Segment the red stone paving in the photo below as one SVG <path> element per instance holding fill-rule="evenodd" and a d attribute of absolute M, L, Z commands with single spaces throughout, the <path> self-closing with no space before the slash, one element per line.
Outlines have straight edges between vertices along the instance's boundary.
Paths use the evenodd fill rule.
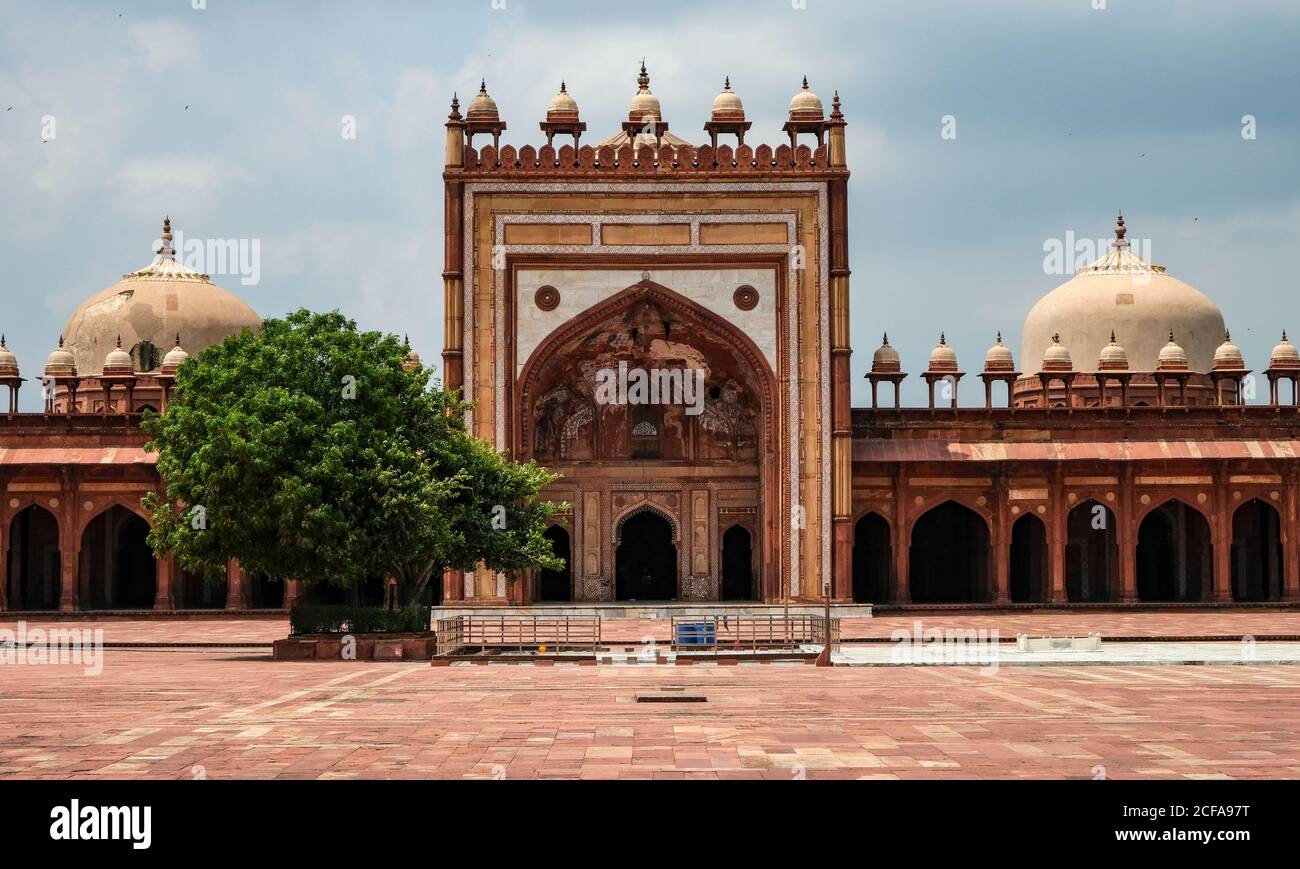
<path fill-rule="evenodd" d="M 1300 668 L 1279 666 L 1001 668 L 992 676 L 973 668 L 822 669 L 801 665 L 714 667 L 457 666 L 347 662 L 277 663 L 254 651 L 208 650 L 108 650 L 102 675 L 89 677 L 76 665 L 0 666 L 0 777 L 297 778 L 795 778 L 799 777 L 964 778 L 1163 778 L 1300 776 Z M 677 685 L 709 697 L 703 704 L 637 704 L 635 694 Z"/>
<path fill-rule="evenodd" d="M 1003 637 L 1013 638 L 1018 633 L 1037 635 L 1084 635 L 1097 631 L 1105 637 L 1239 636 L 1300 635 L 1300 612 L 1216 611 L 1184 612 L 1138 612 L 1094 611 L 1066 613 L 926 613 L 845 619 L 842 628 L 844 638 L 888 638 L 898 627 L 911 631 L 915 621 L 920 620 L 925 628 L 999 630 Z M 243 618 L 165 619 L 151 620 L 106 619 L 98 621 L 27 621 L 28 627 L 103 627 L 107 643 L 257 642 L 268 643 L 288 635 L 288 618 Z M 670 620 L 605 620 L 601 631 L 606 641 L 634 643 L 651 636 L 660 644 L 670 639 Z M 15 629 L 18 614 L 8 613 L 0 622 L 0 628 Z"/>

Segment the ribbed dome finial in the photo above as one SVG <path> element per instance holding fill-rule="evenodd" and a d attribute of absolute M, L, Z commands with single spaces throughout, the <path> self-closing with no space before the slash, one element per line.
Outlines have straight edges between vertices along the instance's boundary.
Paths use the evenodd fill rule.
<path fill-rule="evenodd" d="M 170 258 L 174 257 L 176 252 L 172 246 L 173 236 L 169 216 L 164 216 L 163 227 L 161 238 L 161 247 L 155 252 L 164 257 Z"/>
<path fill-rule="evenodd" d="M 641 62 L 640 71 L 637 80 L 640 90 L 648 92 L 650 81 L 644 57 Z"/>
<path fill-rule="evenodd" d="M 1129 248 L 1130 244 L 1126 238 L 1127 230 L 1124 218 L 1121 211 L 1118 215 L 1115 230 L 1116 240 L 1113 245 L 1116 250 L 1125 249 Z"/>

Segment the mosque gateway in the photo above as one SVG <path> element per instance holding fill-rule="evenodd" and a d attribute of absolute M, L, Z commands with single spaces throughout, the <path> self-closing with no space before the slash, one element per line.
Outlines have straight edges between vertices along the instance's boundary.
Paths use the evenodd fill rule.
<path fill-rule="evenodd" d="M 1132 250 L 1122 216 L 1106 251 L 1027 312 L 1017 353 L 998 334 L 978 371 L 962 369 L 965 352 L 940 335 L 923 368 L 920 349 L 882 345 L 853 364 L 849 336 L 850 286 L 846 121 L 837 96 L 826 106 L 805 81 L 794 96 L 777 145 L 755 143 L 741 96 L 728 79 L 698 133 L 663 108 L 643 64 L 625 122 L 589 138 L 576 96 L 563 85 L 546 110 L 537 144 L 506 144 L 507 127 L 485 84 L 464 108 L 454 99 L 446 124 L 443 379 L 473 402 L 470 429 L 518 459 L 535 459 L 561 476 L 546 494 L 571 506 L 546 533 L 567 567 L 513 578 L 484 571 L 447 574 L 431 601 L 463 607 L 647 601 L 817 603 L 826 592 L 837 605 L 1260 602 L 1300 599 L 1300 466 L 1296 462 L 1300 352 L 1284 335 L 1268 360 L 1244 360 L 1212 299 Z M 300 598 L 296 582 L 247 575 L 234 563 L 225 588 L 206 586 L 149 554 L 141 495 L 162 488 L 138 425 L 141 411 L 165 409 L 176 370 L 193 353 L 261 322 L 248 305 L 177 260 L 168 223 L 152 263 L 88 299 L 70 318 L 41 371 L 22 366 L 0 339 L 0 383 L 10 390 L 9 413 L 0 418 L 0 608 L 10 610 L 277 608 Z M 925 407 L 901 407 L 899 385 L 914 374 L 928 385 Z M 42 413 L 19 413 L 16 396 L 22 384 L 42 391 Z M 850 377 L 869 380 L 870 407 L 850 407 Z"/>

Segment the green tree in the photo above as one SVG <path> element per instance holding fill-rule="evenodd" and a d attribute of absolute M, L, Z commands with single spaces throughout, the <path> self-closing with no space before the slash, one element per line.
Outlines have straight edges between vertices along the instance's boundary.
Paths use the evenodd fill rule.
<path fill-rule="evenodd" d="M 178 371 L 175 396 L 163 415 L 148 415 L 142 424 L 166 488 L 164 497 L 149 494 L 143 502 L 154 518 L 149 542 L 158 555 L 174 554 L 182 567 L 216 581 L 232 556 L 253 572 L 352 589 L 368 578 L 395 576 L 405 601 L 415 601 L 431 578 L 450 567 L 515 570 L 536 566 L 556 566 L 542 535 L 545 519 L 559 507 L 541 499 L 539 490 L 555 478 L 535 464 L 517 464 L 464 431 L 465 404 L 430 380 L 428 369 L 405 370 L 405 348 L 395 337 L 364 331 L 337 312 L 319 314 L 301 310 L 281 319 L 266 320 L 259 332 L 246 331 L 187 360 Z M 499 505 L 508 517 L 504 527 L 492 527 L 492 516 Z"/>

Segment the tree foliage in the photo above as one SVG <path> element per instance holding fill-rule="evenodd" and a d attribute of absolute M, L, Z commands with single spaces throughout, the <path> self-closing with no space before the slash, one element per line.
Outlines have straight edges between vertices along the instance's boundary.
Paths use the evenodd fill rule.
<path fill-rule="evenodd" d="M 398 577 L 406 600 L 414 600 L 430 579 L 448 568 L 513 571 L 538 566 L 558 567 L 542 534 L 546 520 L 559 506 L 540 499 L 540 490 L 555 478 L 535 463 L 519 464 L 464 431 L 466 405 L 431 380 L 428 369 L 404 370 L 405 348 L 395 337 L 362 331 L 338 312 L 319 314 L 301 310 L 281 319 L 266 320 L 259 332 L 246 331 L 187 360 L 177 372 L 175 396 L 163 415 L 150 415 L 143 421 L 167 497 L 146 496 L 145 505 L 154 515 L 150 543 L 158 555 L 174 554 L 182 567 L 212 579 L 220 578 L 232 556 L 253 573 L 349 588 L 370 577 Z"/>

